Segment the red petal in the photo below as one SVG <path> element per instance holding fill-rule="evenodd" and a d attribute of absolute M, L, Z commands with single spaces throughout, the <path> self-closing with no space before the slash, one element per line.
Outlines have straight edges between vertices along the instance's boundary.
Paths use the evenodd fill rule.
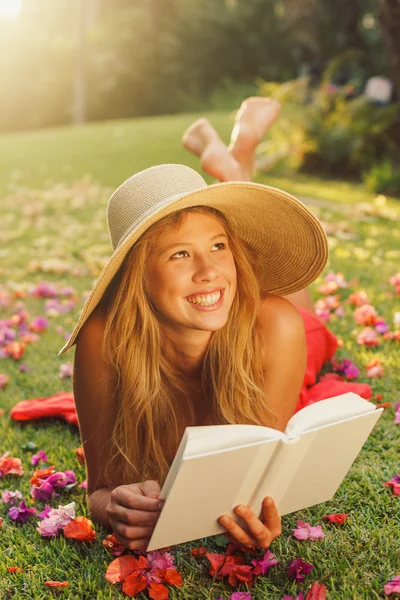
<path fill-rule="evenodd" d="M 129 596 L 134 597 L 142 591 L 148 586 L 146 577 L 138 571 L 132 573 L 127 577 L 123 583 L 122 588 L 123 593 Z"/>
<path fill-rule="evenodd" d="M 164 578 L 166 583 L 180 587 L 182 586 L 182 578 L 181 574 L 177 571 L 172 569 L 168 569 L 165 571 Z"/>
<path fill-rule="evenodd" d="M 168 589 L 162 584 L 151 583 L 149 587 L 148 593 L 149 597 L 153 599 L 154 600 L 168 600 L 169 594 Z"/>
<path fill-rule="evenodd" d="M 64 527 L 63 532 L 65 537 L 75 539 L 79 541 L 92 541 L 96 539 L 96 534 L 93 529 L 93 525 L 91 521 L 85 517 L 78 517 L 74 519 Z"/>
<path fill-rule="evenodd" d="M 338 513 L 334 514 L 332 514 L 323 516 L 322 518 L 327 520 L 331 522 L 332 523 L 336 523 L 342 525 L 348 518 L 348 514 Z"/>
<path fill-rule="evenodd" d="M 225 555 L 218 554 L 214 553 L 207 553 L 206 551 L 206 556 L 210 562 L 211 564 L 210 570 L 210 574 L 211 576 L 215 576 L 218 571 L 225 562 L 227 558 Z"/>
<path fill-rule="evenodd" d="M 191 554 L 196 557 L 199 556 L 204 556 L 206 553 L 206 549 L 202 546 L 199 547 L 191 549 Z"/>
<path fill-rule="evenodd" d="M 105 576 L 107 580 L 114 584 L 123 581 L 135 571 L 136 571 L 150 567 L 147 560 L 144 556 L 140 556 L 138 560 L 133 555 L 126 555 L 115 559 L 109 565 Z"/>
<path fill-rule="evenodd" d="M 49 587 L 67 587 L 69 586 L 69 582 L 67 581 L 62 582 L 52 581 L 48 581 L 43 583 L 43 585 Z"/>
<path fill-rule="evenodd" d="M 229 574 L 228 581 L 232 586 L 237 586 L 239 582 L 245 582 L 251 586 L 252 584 L 252 567 L 248 565 L 240 565 L 233 567 Z"/>
<path fill-rule="evenodd" d="M 324 585 L 317 582 L 314 582 L 311 587 L 306 597 L 306 600 L 326 600 L 326 595 L 327 591 L 325 586 Z"/>
<path fill-rule="evenodd" d="M 15 566 L 11 567 L 7 567 L 7 571 L 10 572 L 14 573 L 15 572 L 24 572 L 24 569 L 17 567 L 18 566 Z"/>

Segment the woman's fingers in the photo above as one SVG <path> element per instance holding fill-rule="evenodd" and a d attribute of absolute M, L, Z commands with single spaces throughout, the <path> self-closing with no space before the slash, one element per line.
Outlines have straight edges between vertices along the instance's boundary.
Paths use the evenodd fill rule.
<path fill-rule="evenodd" d="M 159 511 L 159 502 L 157 498 L 151 498 L 143 495 L 132 490 L 130 485 L 126 485 L 120 486 L 111 491 L 111 502 L 115 501 L 118 504 L 120 504 L 128 508 L 146 511 Z"/>
<path fill-rule="evenodd" d="M 122 537 L 130 541 L 146 538 L 150 538 L 153 532 L 154 528 L 153 526 L 134 526 L 130 525 L 125 522 L 118 521 L 114 521 L 112 524 L 114 534 L 119 538 Z"/>
<path fill-rule="evenodd" d="M 143 511 L 132 509 L 127 508 L 121 505 L 112 505 L 107 511 L 108 516 L 113 519 L 124 522 L 130 525 L 140 525 L 138 526 L 153 525 L 153 527 L 158 520 L 161 511 Z"/>
<path fill-rule="evenodd" d="M 150 540 L 150 537 L 137 539 L 133 539 L 127 538 L 121 535 L 114 534 L 120 543 L 126 548 L 130 550 L 145 550 Z"/>
<path fill-rule="evenodd" d="M 233 519 L 226 515 L 222 515 L 219 520 L 226 530 L 228 531 L 229 539 L 234 542 L 239 543 L 244 546 L 254 546 L 258 545 L 256 541 L 241 527 L 236 523 Z"/>
<path fill-rule="evenodd" d="M 263 516 L 265 524 L 256 516 L 250 508 L 245 505 L 238 505 L 235 509 L 236 514 L 246 523 L 246 529 L 244 529 L 231 518 L 224 514 L 220 519 L 221 524 L 226 528 L 228 533 L 226 536 L 231 541 L 247 546 L 257 546 L 261 548 L 268 548 L 274 538 L 281 534 L 281 520 L 273 500 L 274 499 L 266 497 L 263 502 Z"/>
<path fill-rule="evenodd" d="M 263 519 L 266 526 L 270 531 L 272 535 L 272 539 L 274 539 L 282 533 L 281 518 L 276 507 L 274 500 L 270 497 L 266 497 L 263 501 L 262 507 Z"/>

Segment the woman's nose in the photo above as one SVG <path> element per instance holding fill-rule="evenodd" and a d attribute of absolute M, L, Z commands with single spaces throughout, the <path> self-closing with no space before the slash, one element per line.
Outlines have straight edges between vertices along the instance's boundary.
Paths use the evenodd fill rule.
<path fill-rule="evenodd" d="M 203 280 L 205 279 L 212 280 L 218 277 L 219 273 L 218 269 L 215 264 L 212 258 L 207 256 L 197 257 L 194 277 L 195 280 Z"/>

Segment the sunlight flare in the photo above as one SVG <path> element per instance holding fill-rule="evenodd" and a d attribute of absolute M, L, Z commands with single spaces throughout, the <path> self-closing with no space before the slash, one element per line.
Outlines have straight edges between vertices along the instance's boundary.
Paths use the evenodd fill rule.
<path fill-rule="evenodd" d="M 13 20 L 18 18 L 21 11 L 22 5 L 22 0 L 0 0 L 0 19 L 6 19 Z"/>

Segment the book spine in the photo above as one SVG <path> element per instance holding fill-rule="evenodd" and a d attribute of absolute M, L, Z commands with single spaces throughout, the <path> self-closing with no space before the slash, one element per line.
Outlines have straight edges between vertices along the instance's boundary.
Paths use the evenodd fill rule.
<path fill-rule="evenodd" d="M 249 505 L 255 513 L 261 516 L 262 502 L 266 496 L 272 496 L 279 511 L 279 505 L 284 497 L 299 467 L 303 461 L 312 444 L 317 432 L 313 434 L 285 440 L 280 443 L 272 460 L 268 462 L 250 499 Z"/>

